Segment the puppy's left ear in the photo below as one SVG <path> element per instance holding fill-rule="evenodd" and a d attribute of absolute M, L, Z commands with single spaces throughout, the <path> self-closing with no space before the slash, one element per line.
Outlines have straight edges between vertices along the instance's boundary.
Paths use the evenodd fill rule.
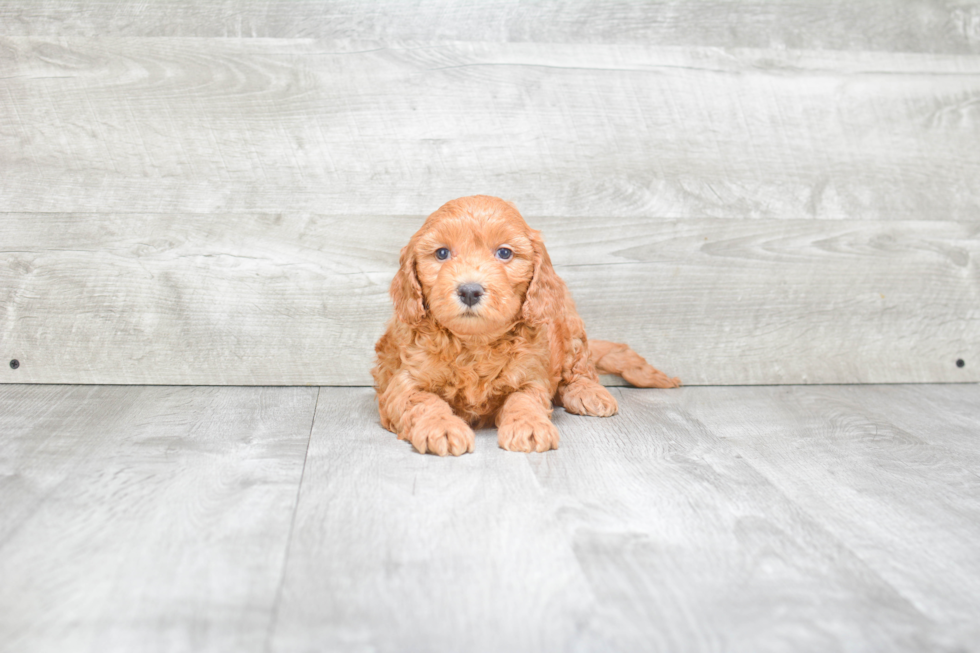
<path fill-rule="evenodd" d="M 522 315 L 525 321 L 534 324 L 541 324 L 550 319 L 561 319 L 564 315 L 567 289 L 564 283 L 555 272 L 539 231 L 531 229 L 529 234 L 533 249 L 533 276 L 526 293 L 522 311 Z"/>
<path fill-rule="evenodd" d="M 420 321 L 425 314 L 425 308 L 422 291 L 416 272 L 416 262 L 414 254 L 414 240 L 401 249 L 400 256 L 400 266 L 392 281 L 390 292 L 398 318 L 407 324 L 414 326 Z"/>

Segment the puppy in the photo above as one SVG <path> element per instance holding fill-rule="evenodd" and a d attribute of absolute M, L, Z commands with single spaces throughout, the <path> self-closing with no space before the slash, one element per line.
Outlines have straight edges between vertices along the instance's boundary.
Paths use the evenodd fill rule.
<path fill-rule="evenodd" d="M 609 417 L 618 411 L 616 399 L 599 383 L 597 373 L 617 373 L 637 387 L 677 387 L 680 382 L 661 373 L 625 345 L 601 341 L 589 341 L 565 283 L 556 275 L 539 232 L 529 227 L 513 205 L 491 196 L 473 196 L 450 201 L 434 212 L 400 252 L 400 267 L 389 289 L 396 312 L 376 346 L 377 364 L 372 370 L 382 425 L 423 453 L 460 455 L 474 450 L 474 427 L 497 424 L 499 446 L 510 451 L 541 452 L 557 448 L 560 434 L 550 420 L 553 402 L 574 414 Z"/>

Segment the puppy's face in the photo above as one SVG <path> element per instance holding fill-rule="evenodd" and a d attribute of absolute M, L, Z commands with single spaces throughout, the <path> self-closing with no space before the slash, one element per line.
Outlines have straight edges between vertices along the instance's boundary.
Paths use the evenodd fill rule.
<path fill-rule="evenodd" d="M 520 214 L 510 205 L 494 198 L 479 197 L 457 200 L 446 205 L 431 216 L 409 245 L 415 261 L 415 270 L 425 305 L 434 317 L 442 326 L 459 335 L 490 335 L 507 329 L 520 317 L 522 306 L 534 273 L 535 250 L 530 231 Z"/>

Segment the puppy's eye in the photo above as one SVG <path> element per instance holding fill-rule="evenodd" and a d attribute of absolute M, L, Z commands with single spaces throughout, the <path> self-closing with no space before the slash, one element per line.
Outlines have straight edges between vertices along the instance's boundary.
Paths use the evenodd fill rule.
<path fill-rule="evenodd" d="M 496 252 L 496 256 L 498 259 L 506 261 L 512 258 L 513 253 L 511 249 L 504 247 L 500 247 Z"/>
<path fill-rule="evenodd" d="M 436 250 L 435 255 L 438 260 L 443 261 L 448 259 L 450 255 L 449 249 L 444 247 Z"/>

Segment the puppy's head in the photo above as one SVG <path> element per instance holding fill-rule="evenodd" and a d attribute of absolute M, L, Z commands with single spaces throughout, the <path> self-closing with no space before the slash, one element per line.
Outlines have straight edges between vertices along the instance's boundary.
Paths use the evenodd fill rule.
<path fill-rule="evenodd" d="M 514 206 L 497 198 L 486 196 L 473 196 L 450 201 L 433 213 L 401 252 L 400 267 L 392 283 L 391 292 L 399 318 L 409 324 L 417 324 L 428 312 L 442 326 L 459 335 L 491 335 L 505 330 L 519 320 L 540 322 L 561 310 L 559 283 L 539 233 L 528 226 Z"/>

